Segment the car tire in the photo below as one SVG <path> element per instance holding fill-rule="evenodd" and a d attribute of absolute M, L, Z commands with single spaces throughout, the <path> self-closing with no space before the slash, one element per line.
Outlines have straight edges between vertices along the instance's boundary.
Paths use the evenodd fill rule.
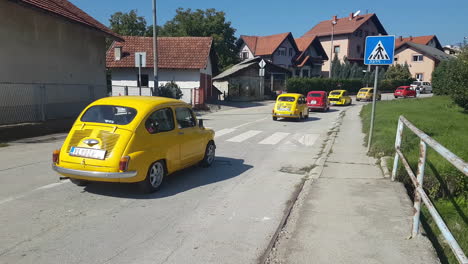
<path fill-rule="evenodd" d="M 304 119 L 308 119 L 309 117 L 309 113 L 307 111 L 307 113 L 304 118 Z"/>
<path fill-rule="evenodd" d="M 421 92 L 421 94 L 424 94 L 425 93 L 425 89 L 422 89 Z"/>
<path fill-rule="evenodd" d="M 394 96 L 395 99 L 399 98 L 397 97 L 399 96 Z"/>
<path fill-rule="evenodd" d="M 359 102 L 360 100 L 361 99 L 357 99 L 355 100 Z"/>
<path fill-rule="evenodd" d="M 89 181 L 77 179 L 71 178 L 69 178 L 72 183 L 76 185 L 81 187 L 86 186 L 89 184 Z"/>
<path fill-rule="evenodd" d="M 215 153 L 216 147 L 213 141 L 210 141 L 207 145 L 204 157 L 200 164 L 201 166 L 205 168 L 209 167 L 214 163 L 215 157 Z"/>
<path fill-rule="evenodd" d="M 272 117 L 273 122 L 274 121 L 277 121 L 277 117 Z"/>
<path fill-rule="evenodd" d="M 299 118 L 295 121 L 300 122 L 303 120 L 303 116 L 301 112 L 299 116 Z"/>
<path fill-rule="evenodd" d="M 140 186 L 144 193 L 152 193 L 158 190 L 162 184 L 163 180 L 166 175 L 166 169 L 165 162 L 161 160 L 155 162 L 149 167 L 147 175 L 144 181 L 140 182 Z"/>

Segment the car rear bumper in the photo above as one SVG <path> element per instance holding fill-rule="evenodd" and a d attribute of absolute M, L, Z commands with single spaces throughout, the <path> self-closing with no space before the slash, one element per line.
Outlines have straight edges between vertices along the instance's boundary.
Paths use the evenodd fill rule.
<path fill-rule="evenodd" d="M 83 177 L 93 178 L 100 179 L 98 178 L 105 179 L 111 179 L 130 178 L 134 177 L 137 175 L 137 171 L 121 172 L 107 172 L 89 171 L 81 170 L 69 169 L 57 166 L 58 165 L 53 164 L 52 167 L 53 170 L 61 174 L 72 175 Z"/>
<path fill-rule="evenodd" d="M 273 117 L 288 118 L 299 118 L 299 115 L 293 114 L 279 114 L 275 113 L 274 115 L 273 113 Z"/>
<path fill-rule="evenodd" d="M 308 108 L 311 109 L 326 109 L 326 106 L 325 105 L 319 106 L 321 105 L 308 105 Z"/>

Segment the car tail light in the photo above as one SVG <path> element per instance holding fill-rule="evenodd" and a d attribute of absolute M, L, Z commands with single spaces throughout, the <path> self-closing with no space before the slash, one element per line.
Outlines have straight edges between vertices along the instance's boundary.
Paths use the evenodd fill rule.
<path fill-rule="evenodd" d="M 128 169 L 129 161 L 130 163 L 130 158 L 129 156 L 125 156 L 121 158 L 119 164 L 119 170 L 122 171 L 126 171 Z"/>
<path fill-rule="evenodd" d="M 54 150 L 53 152 L 52 159 L 53 163 L 58 163 L 59 161 L 60 150 Z"/>

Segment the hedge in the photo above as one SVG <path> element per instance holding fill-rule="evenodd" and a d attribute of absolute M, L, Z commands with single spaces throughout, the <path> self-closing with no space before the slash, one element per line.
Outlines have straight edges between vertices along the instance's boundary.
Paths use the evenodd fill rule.
<path fill-rule="evenodd" d="M 287 80 L 286 87 L 288 92 L 296 93 L 300 93 L 306 95 L 310 91 L 324 91 L 329 92 L 336 89 L 342 89 L 346 90 L 350 93 L 354 94 L 358 92 L 364 86 L 361 79 L 338 79 L 316 78 L 305 78 L 295 77 Z M 379 82 L 378 89 L 380 91 L 392 92 L 399 86 L 406 85 L 410 85 L 411 80 L 384 80 Z M 373 87 L 373 82 L 368 86 Z"/>

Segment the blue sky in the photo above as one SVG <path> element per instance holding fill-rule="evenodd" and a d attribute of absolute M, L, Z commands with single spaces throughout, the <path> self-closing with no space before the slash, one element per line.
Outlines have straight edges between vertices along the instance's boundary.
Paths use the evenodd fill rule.
<path fill-rule="evenodd" d="M 291 0 L 287 1 L 267 0 L 239 0 L 235 1 L 217 0 L 158 0 L 158 24 L 162 25 L 168 20 L 172 19 L 178 7 L 198 9 L 214 8 L 225 12 L 228 20 L 232 22 L 233 27 L 237 29 L 236 35 L 266 35 L 287 32 L 292 32 L 295 37 L 299 37 L 320 21 L 330 19 L 334 14 L 340 17 L 347 16 L 352 12 L 359 10 L 363 13 L 376 13 L 382 23 L 389 34 L 409 36 L 431 35 L 435 33 L 443 45 L 463 42 L 463 38 L 468 35 L 467 19 L 468 1 L 464 0 L 441 1 L 431 0 L 397 0 L 389 1 L 373 0 L 327 0 L 323 1 L 305 0 Z M 70 0 L 76 5 L 105 25 L 109 25 L 108 20 L 111 14 L 118 11 L 126 12 L 132 9 L 137 9 L 139 14 L 145 17 L 148 23 L 152 25 L 152 0 Z"/>

